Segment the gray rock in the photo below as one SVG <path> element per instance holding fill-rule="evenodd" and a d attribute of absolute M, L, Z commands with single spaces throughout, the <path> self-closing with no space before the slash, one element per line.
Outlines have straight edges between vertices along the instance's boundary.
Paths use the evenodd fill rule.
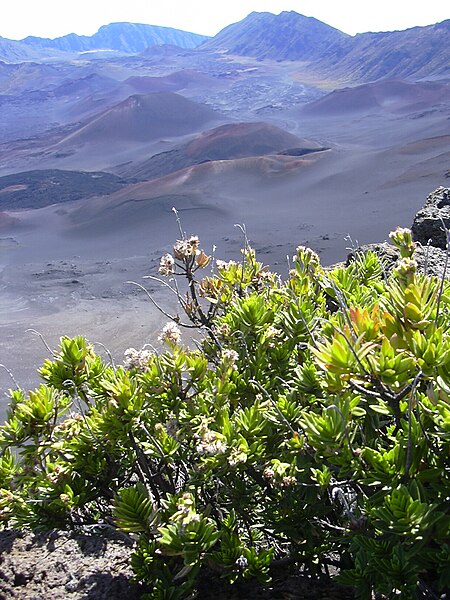
<path fill-rule="evenodd" d="M 435 276 L 442 279 L 445 271 L 445 276 L 448 280 L 450 277 L 450 263 L 446 267 L 447 259 L 447 252 L 439 248 L 430 245 L 426 247 L 422 246 L 418 246 L 414 254 L 414 258 L 417 262 L 419 271 L 428 275 Z"/>
<path fill-rule="evenodd" d="M 446 268 L 447 256 L 447 252 L 439 248 L 430 245 L 426 246 L 418 245 L 413 256 L 417 263 L 419 272 L 440 278 L 445 274 L 446 278 L 450 278 L 450 261 Z M 400 252 L 396 247 L 386 242 L 378 243 L 362 245 L 348 255 L 347 260 L 344 266 L 347 266 L 354 260 L 357 253 L 365 253 L 368 251 L 373 251 L 379 256 L 383 265 L 386 277 L 389 276 L 400 257 Z M 339 265 L 333 265 L 334 268 Z"/>
<path fill-rule="evenodd" d="M 445 278 L 450 278 L 450 265 L 447 256 L 447 233 L 444 229 L 443 222 L 448 230 L 450 226 L 450 188 L 439 187 L 428 196 L 424 206 L 416 215 L 411 228 L 416 247 L 414 258 L 417 262 L 419 272 L 440 278 L 445 274 Z M 354 260 L 357 253 L 371 251 L 375 252 L 381 259 L 384 266 L 386 275 L 389 275 L 400 257 L 400 251 L 391 244 L 385 242 L 362 245 L 348 255 L 346 265 L 350 264 Z"/>
<path fill-rule="evenodd" d="M 442 220 L 446 228 L 450 228 L 450 188 L 440 187 L 429 195 L 423 208 L 415 216 L 412 228 L 413 239 L 421 244 L 425 246 L 430 242 L 432 246 L 446 250 L 447 242 L 447 233 L 443 230 Z"/>
<path fill-rule="evenodd" d="M 383 265 L 386 276 L 389 275 L 396 263 L 400 257 L 400 251 L 394 246 L 385 241 L 380 243 L 374 243 L 362 245 L 354 250 L 347 256 L 346 265 L 347 266 L 354 261 L 357 254 L 360 253 L 364 254 L 371 251 L 378 255 Z"/>

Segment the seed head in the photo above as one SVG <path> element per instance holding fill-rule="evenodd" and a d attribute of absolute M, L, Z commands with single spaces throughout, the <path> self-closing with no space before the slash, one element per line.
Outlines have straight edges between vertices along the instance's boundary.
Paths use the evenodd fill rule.
<path fill-rule="evenodd" d="M 169 276 L 174 273 L 174 262 L 175 264 L 174 258 L 171 254 L 167 253 L 166 254 L 162 256 L 160 260 L 159 273 L 164 276 Z"/>
<path fill-rule="evenodd" d="M 204 268 L 209 264 L 211 257 L 205 254 L 203 250 L 202 249 L 198 255 L 197 255 L 196 259 L 196 263 L 200 268 Z"/>

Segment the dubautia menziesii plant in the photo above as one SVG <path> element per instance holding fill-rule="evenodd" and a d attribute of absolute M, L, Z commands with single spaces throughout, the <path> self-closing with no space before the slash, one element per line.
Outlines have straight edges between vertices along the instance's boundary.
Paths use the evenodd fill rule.
<path fill-rule="evenodd" d="M 84 338 L 62 338 L 60 348 L 39 370 L 44 383 L 34 391 L 12 390 L 7 420 L 0 431 L 0 519 L 3 527 L 60 528 L 78 529 L 98 524 L 115 527 L 138 539 L 131 559 L 136 578 L 148 586 L 147 599 L 180 599 L 194 596 L 198 580 L 205 574 L 225 585 L 255 577 L 265 585 L 280 564 L 314 577 L 332 570 L 343 585 L 353 586 L 358 597 L 437 598 L 450 588 L 450 466 L 450 287 L 447 281 L 418 273 L 413 257 L 414 246 L 409 230 L 397 229 L 391 239 L 401 250 L 401 259 L 390 276 L 375 253 L 357 254 L 350 266 L 324 270 L 315 252 L 299 246 L 285 281 L 262 265 L 247 242 L 240 261 L 220 261 L 202 251 L 197 236 L 185 236 L 180 227 L 180 238 L 161 260 L 159 275 L 179 298 L 180 311 L 161 332 L 161 348 L 128 349 L 123 366 L 102 360 Z M 199 332 L 199 347 L 185 345 L 180 332 L 185 325 Z"/>

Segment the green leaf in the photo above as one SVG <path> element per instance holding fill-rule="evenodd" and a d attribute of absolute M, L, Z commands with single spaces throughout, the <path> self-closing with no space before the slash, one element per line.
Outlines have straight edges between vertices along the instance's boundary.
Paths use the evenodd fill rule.
<path fill-rule="evenodd" d="M 158 511 L 154 509 L 153 504 L 143 484 L 138 484 L 135 486 L 122 489 L 116 498 L 115 505 L 113 513 L 117 526 L 124 531 L 129 532 L 146 532 L 156 530 L 159 524 L 159 516 Z"/>

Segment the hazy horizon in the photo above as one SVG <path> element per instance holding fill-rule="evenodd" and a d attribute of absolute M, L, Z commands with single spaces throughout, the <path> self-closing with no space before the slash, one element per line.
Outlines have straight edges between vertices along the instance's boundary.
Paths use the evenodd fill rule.
<path fill-rule="evenodd" d="M 89 2 L 82 0 L 71 6 L 52 0 L 44 0 L 31 6 L 27 0 L 17 0 L 1 18 L 0 36 L 8 39 L 21 40 L 28 36 L 54 38 L 74 33 L 78 35 L 93 35 L 101 26 L 116 22 L 127 22 L 148 24 L 173 28 L 200 34 L 212 36 L 228 25 L 240 21 L 252 12 L 270 12 L 274 14 L 291 10 L 322 21 L 350 35 L 366 32 L 401 30 L 417 26 L 425 26 L 448 19 L 449 12 L 440 0 L 433 0 L 404 8 L 386 0 L 381 0 L 375 5 L 368 5 L 352 0 L 346 0 L 338 4 L 329 0 L 245 0 L 218 5 L 202 0 L 194 0 L 185 5 L 169 0 L 162 5 L 150 5 L 144 0 L 129 0 L 126 4 L 118 0 Z"/>

